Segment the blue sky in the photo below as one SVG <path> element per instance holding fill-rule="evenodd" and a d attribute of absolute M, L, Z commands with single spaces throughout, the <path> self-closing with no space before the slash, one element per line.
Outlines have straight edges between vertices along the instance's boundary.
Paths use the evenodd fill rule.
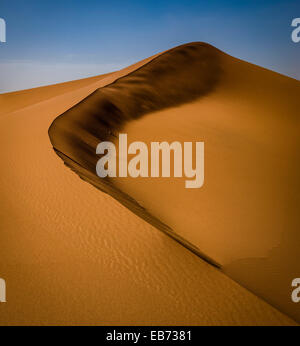
<path fill-rule="evenodd" d="M 293 43 L 291 39 L 291 23 L 293 18 L 300 17 L 300 0 L 274 0 L 222 0 L 197 1 L 193 0 L 126 0 L 120 1 L 80 0 L 0 0 L 0 17 L 5 19 L 7 27 L 7 43 L 0 43 L 0 92 L 22 89 L 100 74 L 121 68 L 163 50 L 191 41 L 205 41 L 234 56 L 287 75 L 300 80 L 300 44 Z"/>

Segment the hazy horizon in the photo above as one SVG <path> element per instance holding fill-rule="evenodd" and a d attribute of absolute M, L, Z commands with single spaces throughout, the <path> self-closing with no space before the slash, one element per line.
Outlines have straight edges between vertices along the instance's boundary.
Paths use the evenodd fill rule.
<path fill-rule="evenodd" d="M 25 2 L 2 0 L 0 6 L 0 17 L 5 19 L 7 27 L 7 43 L 0 43 L 0 93 L 35 87 L 88 77 L 114 71 L 162 51 L 187 42 L 196 41 L 203 41 L 211 44 L 231 55 L 296 79 L 300 79 L 300 44 L 293 43 L 291 39 L 292 28 L 291 23 L 293 18 L 300 17 L 300 5 L 298 1 L 216 1 L 172 1 L 166 0 L 161 2 L 147 1 L 112 1 L 108 2 L 89 0 L 85 1 L 29 0 Z"/>

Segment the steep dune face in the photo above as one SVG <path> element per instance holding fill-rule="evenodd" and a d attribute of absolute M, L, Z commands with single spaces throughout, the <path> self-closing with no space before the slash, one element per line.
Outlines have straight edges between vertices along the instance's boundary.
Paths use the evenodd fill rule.
<path fill-rule="evenodd" d="M 211 46 L 200 43 L 192 43 L 172 49 L 130 74 L 96 91 L 80 103 L 57 118 L 50 127 L 49 135 L 54 148 L 63 161 L 85 180 L 111 195 L 144 219 L 170 235 L 210 262 L 219 265 L 230 276 L 284 311 L 300 321 L 299 310 L 290 298 L 291 280 L 299 275 L 299 219 L 297 215 L 299 188 L 299 138 L 299 82 L 230 57 Z M 129 142 L 138 140 L 149 144 L 154 141 L 203 141 L 205 145 L 205 184 L 201 189 L 189 190 L 184 188 L 183 179 L 143 178 L 128 178 L 100 179 L 96 174 L 96 163 L 99 157 L 96 153 L 98 143 L 105 140 L 117 142 L 116 138 L 119 132 L 128 134 Z"/>

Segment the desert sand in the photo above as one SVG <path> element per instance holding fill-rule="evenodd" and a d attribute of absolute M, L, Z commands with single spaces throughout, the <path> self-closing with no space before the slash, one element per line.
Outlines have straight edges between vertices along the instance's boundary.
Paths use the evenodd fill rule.
<path fill-rule="evenodd" d="M 51 98 L 43 87 L 13 94 L 19 105 L 10 108 L 12 94 L 1 95 L 0 103 L 5 105 L 0 119 L 1 163 L 0 187 L 1 191 L 0 220 L 0 276 L 7 282 L 7 303 L 0 304 L 0 325 L 22 324 L 55 325 L 67 324 L 120 325 L 148 324 L 156 325 L 293 325 L 295 322 L 235 282 L 187 249 L 137 216 L 108 195 L 103 193 L 81 179 L 63 164 L 54 151 L 47 135 L 49 127 L 58 116 L 98 89 L 106 85 L 146 64 L 153 57 L 127 68 L 100 78 L 90 79 L 91 83 L 72 82 L 72 88 L 66 89 L 59 85 L 51 87 Z M 153 200 L 157 205 L 157 197 L 139 182 L 134 185 L 116 180 L 115 184 L 151 209 L 146 201 Z M 149 120 L 149 130 L 155 127 L 151 113 L 134 123 L 128 123 L 128 132 L 137 133 L 141 122 Z M 168 222 L 169 215 L 161 205 L 162 214 L 156 217 Z M 166 192 L 173 193 L 170 187 L 166 186 Z M 140 191 L 144 192 L 141 198 L 136 195 Z M 229 123 L 223 120 L 222 127 Z M 159 198 L 164 202 L 161 192 Z M 154 215 L 158 210 L 152 209 Z M 181 234 L 188 238 L 189 234 Z"/>

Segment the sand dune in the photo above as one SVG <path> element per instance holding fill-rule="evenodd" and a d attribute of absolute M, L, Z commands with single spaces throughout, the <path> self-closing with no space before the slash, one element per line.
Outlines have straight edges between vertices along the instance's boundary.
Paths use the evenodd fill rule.
<path fill-rule="evenodd" d="M 0 115 L 18 110 L 26 107 L 36 103 L 44 101 L 59 95 L 79 89 L 96 82 L 109 76 L 109 73 L 103 75 L 92 77 L 74 81 L 57 84 L 36 88 L 13 92 L 2 94 L 0 94 Z"/>
<path fill-rule="evenodd" d="M 81 180 L 58 159 L 53 150 L 47 134 L 50 124 L 62 113 L 96 90 L 135 70 L 150 60 L 146 60 L 128 68 L 87 84 L 73 82 L 72 89 L 67 91 L 59 86 L 51 87 L 53 97 L 49 98 L 42 87 L 30 91 L 14 93 L 20 108 L 8 108 L 0 119 L 1 166 L 0 185 L 1 194 L 0 217 L 0 276 L 7 282 L 7 303 L 0 304 L 0 325 L 24 324 L 53 325 L 69 324 L 118 325 L 150 324 L 155 325 L 249 325 L 294 325 L 293 321 L 234 282 L 219 271 L 133 214 L 109 196 L 98 191 L 91 185 Z M 0 100 L 6 102 L 7 95 L 3 94 Z"/>
<path fill-rule="evenodd" d="M 56 119 L 49 130 L 50 139 L 57 153 L 80 177 L 111 195 L 148 222 L 171 235 L 208 261 L 219 264 L 224 272 L 254 292 L 299 321 L 300 317 L 297 305 L 290 298 L 291 280 L 299 275 L 299 225 L 297 196 L 299 192 L 298 118 L 300 82 L 233 58 L 206 44 L 193 43 L 175 48 L 161 55 L 139 69 L 98 90 Z M 97 144 L 104 140 L 114 140 L 119 132 L 127 133 L 131 141 L 139 140 L 148 143 L 155 141 L 204 141 L 206 145 L 206 183 L 202 189 L 190 191 L 185 189 L 182 179 L 149 179 L 137 178 L 98 179 L 95 169 L 99 157 L 96 153 Z"/>

